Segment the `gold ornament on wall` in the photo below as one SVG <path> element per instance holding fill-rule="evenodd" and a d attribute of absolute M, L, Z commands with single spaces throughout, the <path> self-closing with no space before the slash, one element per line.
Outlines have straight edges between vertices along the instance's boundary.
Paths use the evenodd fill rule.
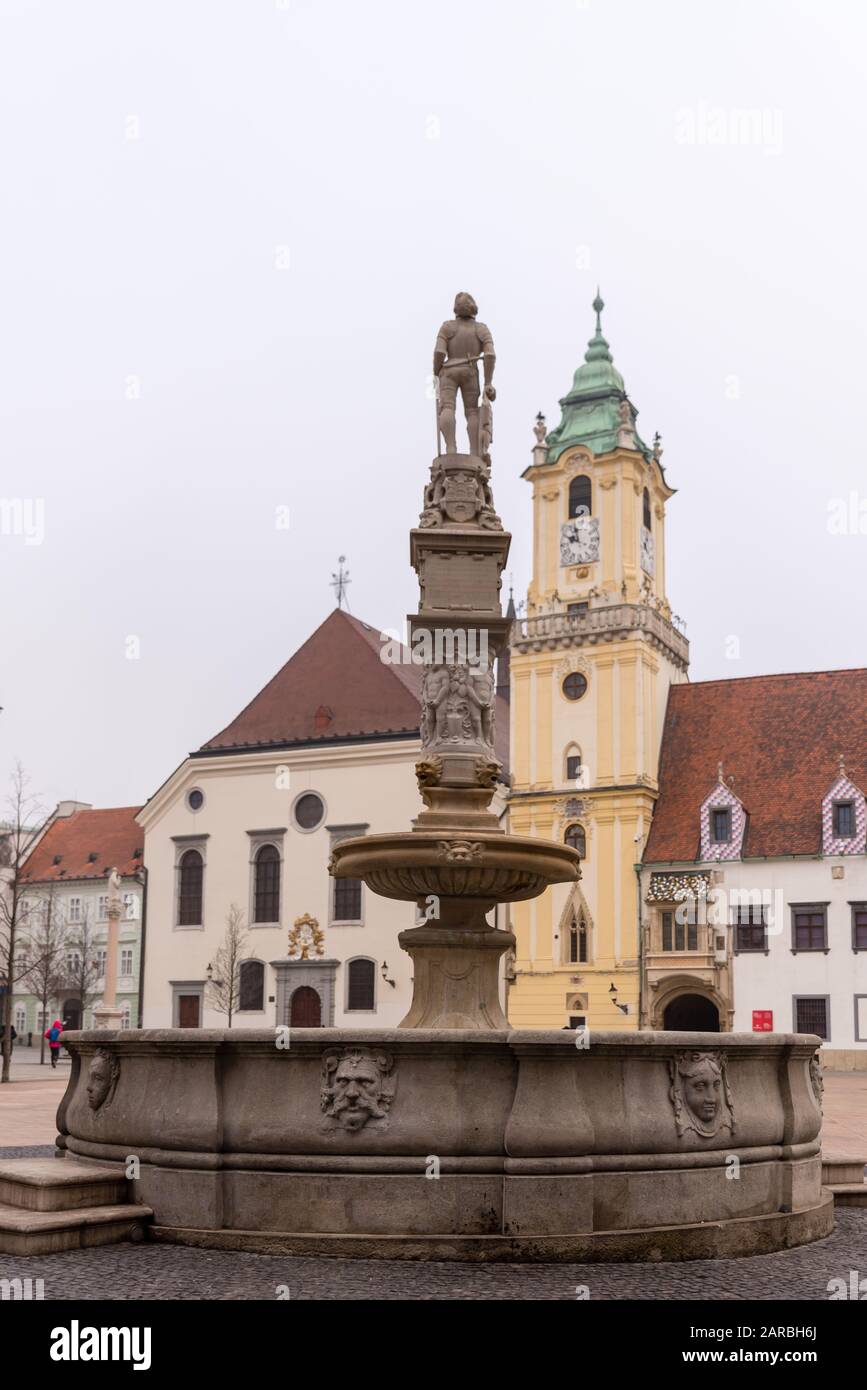
<path fill-rule="evenodd" d="M 304 914 L 296 919 L 288 934 L 288 956 L 294 960 L 305 960 L 322 957 L 324 953 L 324 934 L 317 919 L 308 914 Z"/>

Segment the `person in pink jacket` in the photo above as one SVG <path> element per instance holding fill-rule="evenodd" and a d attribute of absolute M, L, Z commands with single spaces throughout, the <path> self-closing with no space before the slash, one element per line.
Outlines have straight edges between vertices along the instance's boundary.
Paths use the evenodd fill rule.
<path fill-rule="evenodd" d="M 49 1044 L 51 1059 L 51 1068 L 56 1068 L 60 1053 L 61 1041 L 63 1026 L 60 1019 L 56 1019 L 49 1029 L 45 1030 L 43 1036 L 48 1040 Z"/>

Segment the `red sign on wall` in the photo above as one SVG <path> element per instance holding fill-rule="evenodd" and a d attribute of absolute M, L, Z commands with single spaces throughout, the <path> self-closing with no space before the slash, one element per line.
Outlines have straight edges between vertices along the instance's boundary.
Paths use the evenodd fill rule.
<path fill-rule="evenodd" d="M 752 1031 L 756 1032 L 773 1031 L 773 1012 L 770 1010 L 754 1010 L 752 1014 Z"/>

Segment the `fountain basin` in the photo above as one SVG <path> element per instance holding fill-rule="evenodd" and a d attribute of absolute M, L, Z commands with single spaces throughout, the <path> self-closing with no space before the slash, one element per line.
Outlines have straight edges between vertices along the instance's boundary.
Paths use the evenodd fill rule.
<path fill-rule="evenodd" d="M 59 1145 L 70 1155 L 97 1161 L 140 1159 L 137 1199 L 155 1210 L 153 1238 L 196 1245 L 278 1252 L 417 1259 L 500 1260 L 682 1259 L 764 1252 L 821 1238 L 833 1227 L 833 1205 L 821 1188 L 820 1111 L 814 1063 L 818 1039 L 801 1035 L 594 1033 L 585 1049 L 570 1032 L 295 1029 L 289 1037 L 266 1030 L 154 1030 L 65 1034 L 74 1065 L 58 1115 Z"/>
<path fill-rule="evenodd" d="M 334 848 L 330 869 L 336 877 L 360 878 L 378 895 L 411 902 L 431 895 L 479 900 L 490 903 L 528 899 L 540 895 L 550 883 L 576 881 L 580 876 L 580 857 L 572 847 L 529 837 L 507 836 L 500 832 L 433 833 L 416 831 L 358 837 L 340 842 Z"/>

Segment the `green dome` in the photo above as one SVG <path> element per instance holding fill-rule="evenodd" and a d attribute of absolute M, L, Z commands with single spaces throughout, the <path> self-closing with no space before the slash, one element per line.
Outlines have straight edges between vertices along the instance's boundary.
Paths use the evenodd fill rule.
<path fill-rule="evenodd" d="M 562 414 L 560 424 L 547 436 L 548 462 L 554 462 L 567 448 L 582 443 L 598 456 L 617 448 L 617 434 L 621 425 L 620 406 L 626 394 L 623 378 L 614 365 L 609 346 L 601 331 L 601 314 L 604 304 L 598 292 L 592 306 L 596 313 L 596 330 L 588 345 L 584 361 L 575 372 L 571 389 L 560 401 Z M 650 452 L 636 433 L 636 446 L 649 458 Z"/>

